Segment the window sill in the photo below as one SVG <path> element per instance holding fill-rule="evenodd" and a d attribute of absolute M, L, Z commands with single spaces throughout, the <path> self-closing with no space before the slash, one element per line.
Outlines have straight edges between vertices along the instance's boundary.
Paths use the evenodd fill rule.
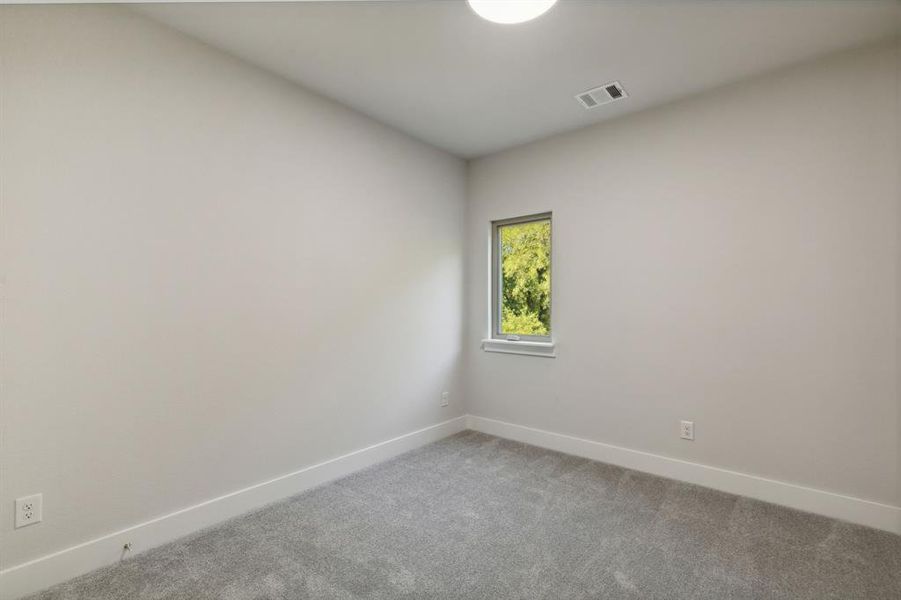
<path fill-rule="evenodd" d="M 484 339 L 481 344 L 482 348 L 486 352 L 494 352 L 534 356 L 552 358 L 556 357 L 555 342 L 516 341 L 497 339 Z"/>

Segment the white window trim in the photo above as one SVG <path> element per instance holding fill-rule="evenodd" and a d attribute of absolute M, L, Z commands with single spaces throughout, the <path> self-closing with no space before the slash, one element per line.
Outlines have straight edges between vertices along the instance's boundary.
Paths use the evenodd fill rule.
<path fill-rule="evenodd" d="M 549 336 L 514 335 L 502 333 L 500 329 L 500 288 L 499 243 L 498 228 L 507 225 L 545 220 L 549 220 L 551 225 L 551 247 L 550 251 L 551 271 L 553 275 L 553 215 L 550 211 L 520 217 L 491 221 L 491 260 L 490 269 L 491 285 L 490 310 L 491 314 L 489 339 L 483 340 L 482 349 L 489 352 L 502 352 L 527 355 L 555 357 L 554 350 L 553 327 L 553 282 L 551 289 L 551 330 Z"/>
<path fill-rule="evenodd" d="M 556 346 L 554 342 L 518 341 L 492 338 L 482 340 L 482 349 L 486 352 L 492 352 L 513 354 L 552 358 L 556 358 Z"/>

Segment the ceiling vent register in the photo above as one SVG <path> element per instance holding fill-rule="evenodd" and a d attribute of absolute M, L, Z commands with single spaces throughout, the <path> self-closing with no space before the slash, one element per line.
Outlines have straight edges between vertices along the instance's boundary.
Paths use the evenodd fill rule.
<path fill-rule="evenodd" d="M 580 93 L 575 96 L 577 100 L 585 109 L 590 110 L 603 105 L 629 97 L 627 93 L 619 82 L 612 82 Z"/>

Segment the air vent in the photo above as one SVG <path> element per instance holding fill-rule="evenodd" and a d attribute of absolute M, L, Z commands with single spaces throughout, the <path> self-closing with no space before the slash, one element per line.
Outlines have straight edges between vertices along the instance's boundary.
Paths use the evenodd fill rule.
<path fill-rule="evenodd" d="M 627 93 L 619 82 L 612 82 L 578 94 L 575 97 L 584 108 L 588 109 L 592 109 L 605 104 L 628 97 Z"/>

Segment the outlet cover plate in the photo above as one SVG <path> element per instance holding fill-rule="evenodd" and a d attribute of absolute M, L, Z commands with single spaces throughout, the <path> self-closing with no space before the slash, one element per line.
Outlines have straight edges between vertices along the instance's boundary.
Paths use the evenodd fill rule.
<path fill-rule="evenodd" d="M 42 493 L 24 497 L 16 499 L 15 504 L 15 527 L 18 528 L 34 524 L 42 521 Z"/>

